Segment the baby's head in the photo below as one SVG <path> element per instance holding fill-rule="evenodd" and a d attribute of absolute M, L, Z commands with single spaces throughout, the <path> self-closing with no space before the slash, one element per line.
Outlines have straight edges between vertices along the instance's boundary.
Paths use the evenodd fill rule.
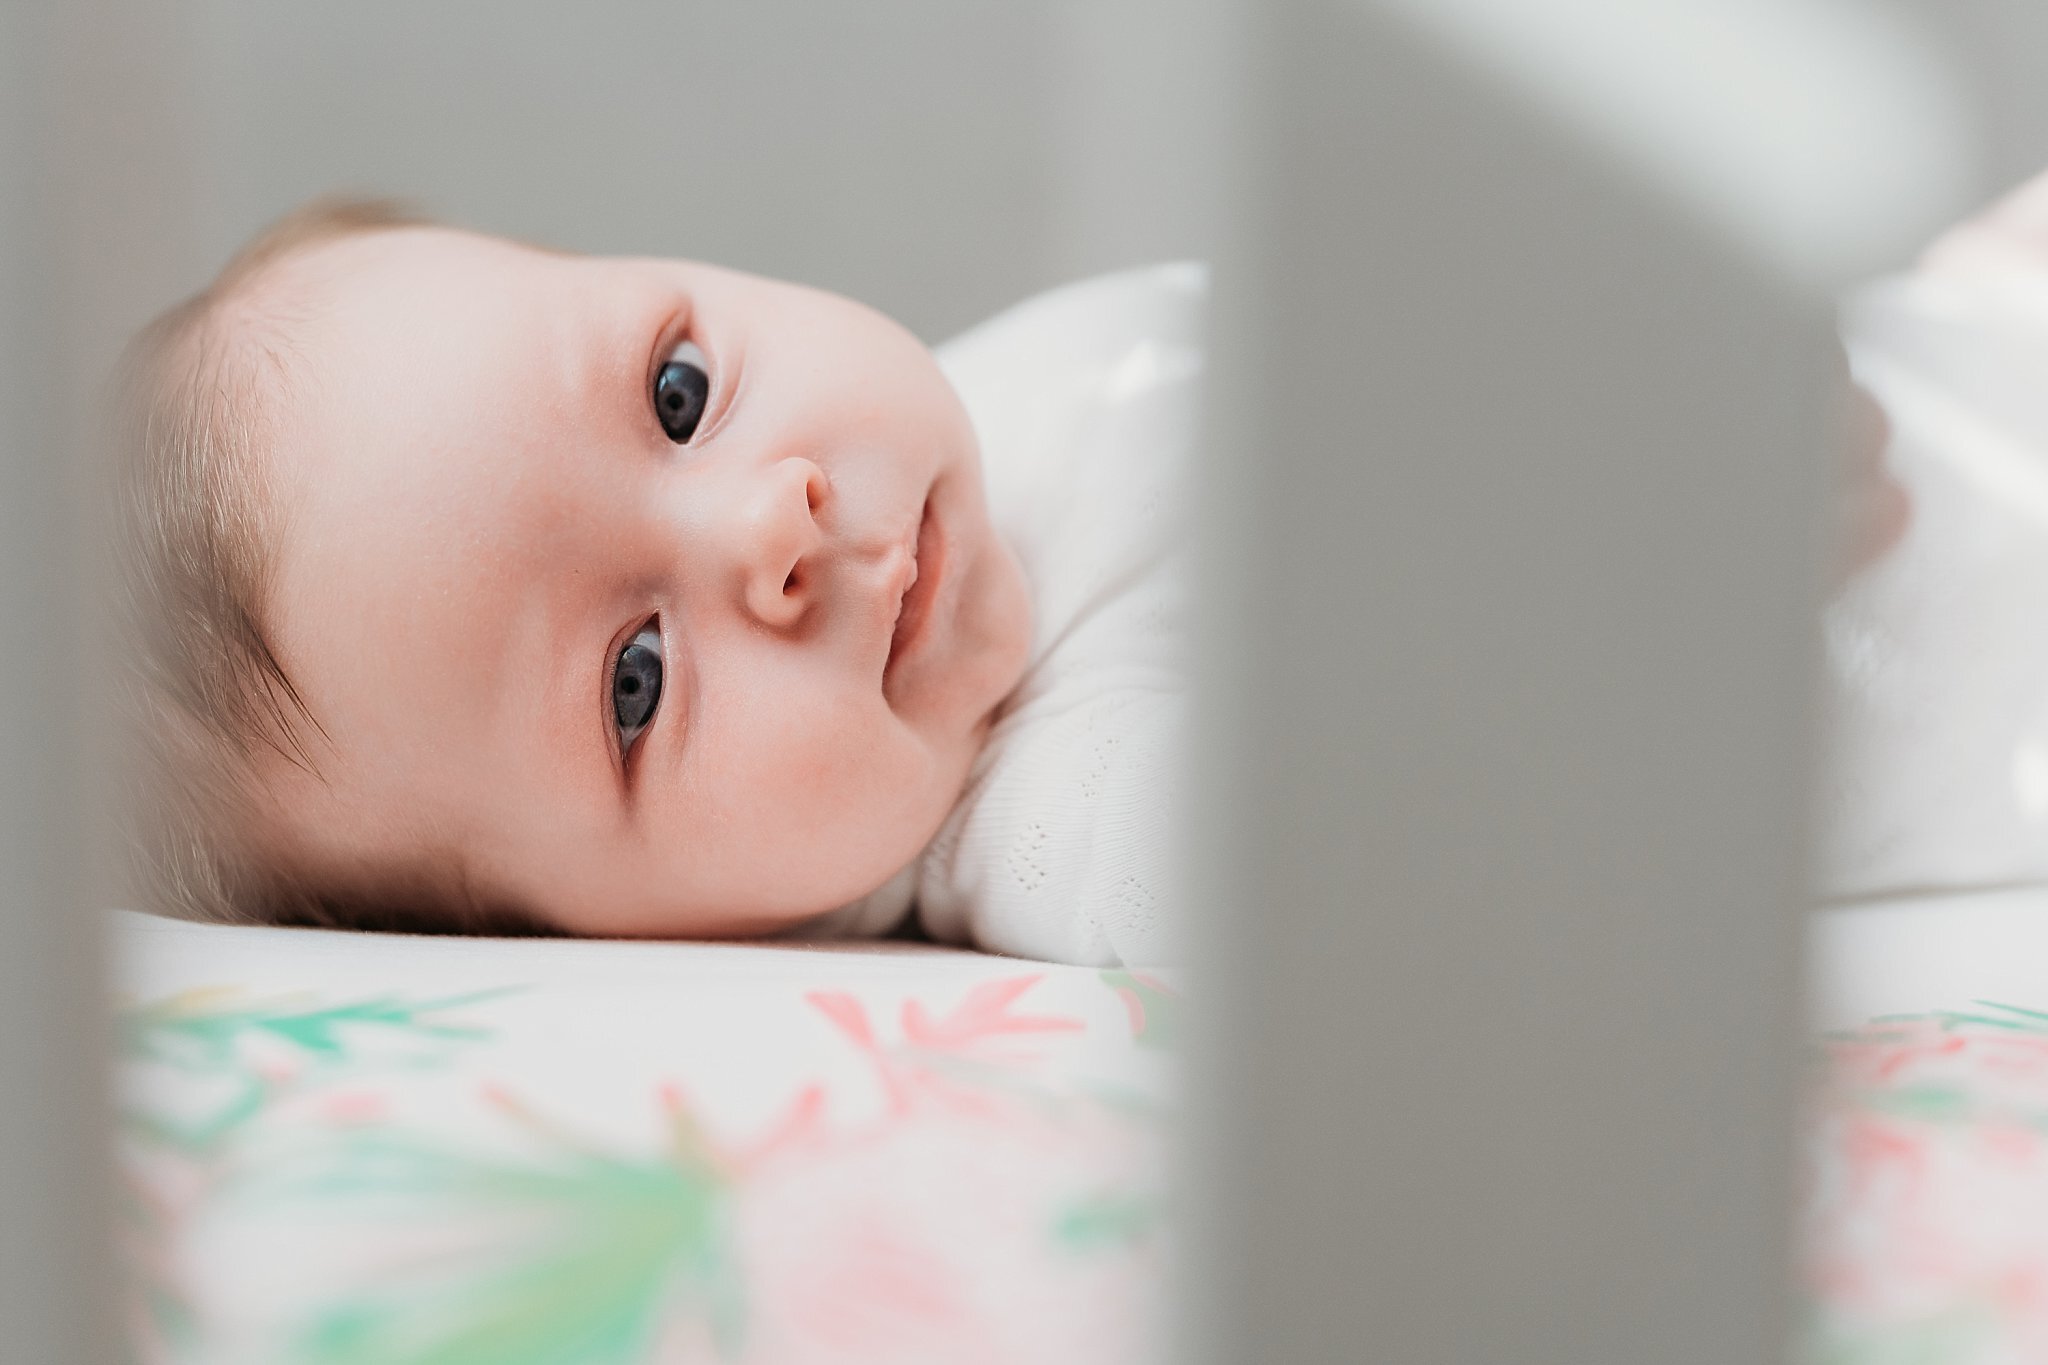
<path fill-rule="evenodd" d="M 265 236 L 205 293 L 156 323 L 138 343 L 129 505 L 153 802 L 146 863 L 168 908 L 209 917 L 461 929 L 536 927 L 591 934 L 713 936 L 771 931 L 860 897 L 910 861 L 944 819 L 1028 650 L 1028 602 L 1020 567 L 989 521 L 975 438 L 964 409 L 927 350 L 895 323 L 841 297 L 685 261 L 573 257 L 355 208 L 310 210 Z"/>

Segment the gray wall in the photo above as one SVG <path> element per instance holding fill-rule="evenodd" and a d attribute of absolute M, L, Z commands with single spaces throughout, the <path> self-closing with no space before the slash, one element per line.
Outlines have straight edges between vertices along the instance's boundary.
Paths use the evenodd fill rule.
<path fill-rule="evenodd" d="M 182 88 L 156 108 L 162 136 L 183 146 L 189 182 L 160 187 L 156 251 L 173 267 L 131 304 L 138 319 L 200 282 L 243 239 L 308 196 L 336 190 L 400 195 L 461 223 L 579 249 L 689 255 L 821 285 L 871 301 L 934 341 L 1036 288 L 1114 265 L 1212 252 L 1218 185 L 1201 168 L 1217 129 L 1229 45 L 1217 32 L 1219 5 L 1153 0 L 895 0 L 883 5 L 804 0 L 748 5 L 668 0 L 362 0 L 345 6 L 298 0 L 190 0 L 157 36 L 161 72 Z M 1974 175 L 1986 195 L 2048 165 L 2048 8 L 2033 0 L 1872 0 L 1912 12 L 1967 71 L 1992 133 Z"/>
<path fill-rule="evenodd" d="M 181 45 L 194 76 L 186 109 L 195 191 L 171 227 L 189 239 L 187 281 L 195 282 L 260 225 L 316 192 L 343 190 L 402 195 L 462 223 L 580 249 L 688 255 L 826 286 L 870 301 L 935 340 L 1033 289 L 1085 271 L 1204 250 L 1204 178 L 1198 174 L 1202 32 L 1185 5 L 1064 0 L 1008 5 L 939 0 L 741 5 L 632 0 L 563 4 L 553 0 L 366 0 L 344 5 L 252 0 L 205 0 L 189 6 Z"/>
<path fill-rule="evenodd" d="M 1977 105 L 1986 134 L 1979 172 L 1990 193 L 2048 170 L 2048 6 L 2037 0 L 1907 0 L 1907 7 L 1951 53 L 1960 69 L 1970 73 L 1970 94 Z"/>

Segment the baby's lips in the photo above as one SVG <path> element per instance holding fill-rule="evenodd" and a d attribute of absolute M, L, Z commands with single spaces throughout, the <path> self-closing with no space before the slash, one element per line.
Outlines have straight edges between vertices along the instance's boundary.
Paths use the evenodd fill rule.
<path fill-rule="evenodd" d="M 895 622 L 900 619 L 905 601 L 918 576 L 917 560 L 913 544 L 905 543 L 893 547 L 888 557 L 888 570 L 884 578 L 886 597 L 892 629 Z"/>
<path fill-rule="evenodd" d="M 937 527 L 930 495 L 921 507 L 917 526 L 903 547 L 905 572 L 895 618 L 892 624 L 885 675 L 905 645 L 913 646 L 924 631 L 925 619 L 932 610 L 931 598 L 937 587 L 928 584 L 922 595 L 912 592 L 922 576 L 921 566 L 927 555 L 936 556 L 934 562 L 926 567 L 940 574 L 944 574 L 946 546 L 943 530 Z"/>

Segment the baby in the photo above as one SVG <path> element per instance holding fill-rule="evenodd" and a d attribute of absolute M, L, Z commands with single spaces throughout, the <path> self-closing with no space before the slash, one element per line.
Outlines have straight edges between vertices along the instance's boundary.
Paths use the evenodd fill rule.
<path fill-rule="evenodd" d="M 1160 961 L 1182 683 L 1174 649 L 1186 608 L 1170 560 L 1172 461 L 1191 439 L 1201 285 L 1190 268 L 1139 272 L 1042 297 L 947 349 L 946 365 L 882 315 L 842 298 L 690 262 L 569 256 L 421 222 L 375 205 L 316 205 L 244 250 L 211 287 L 151 326 L 134 349 L 126 497 L 141 743 L 149 777 L 142 865 L 157 907 L 207 919 L 409 929 L 675 937 L 889 932 L 915 908 L 935 938 L 1072 961 Z M 1875 559 L 1900 537 L 1908 509 L 1878 460 L 1883 424 L 1870 409 L 1845 519 L 1855 563 Z M 1061 395 L 1086 394 L 1087 423 L 1060 426 Z M 1017 343 L 1050 363 L 1013 379 Z"/>
<path fill-rule="evenodd" d="M 317 206 L 276 227 L 138 341 L 127 504 L 153 802 L 145 860 L 160 905 L 207 919 L 685 938 L 778 932 L 866 895 L 911 862 L 950 812 L 1031 647 L 1031 604 L 1016 554 L 992 528 L 974 432 L 962 403 L 926 348 L 882 315 L 837 296 L 685 261 L 575 257 L 351 206 Z"/>
<path fill-rule="evenodd" d="M 264 234 L 204 292 L 150 326 L 131 355 L 125 506 L 140 752 L 146 757 L 140 866 L 157 907 L 203 919 L 399 929 L 689 938 L 891 932 L 916 908 L 933 937 L 1072 962 L 1156 960 L 1183 681 L 1174 644 L 1183 633 L 1167 495 L 1192 434 L 1202 278 L 1190 267 L 1131 272 L 1040 296 L 949 347 L 947 365 L 880 313 L 830 294 L 690 262 L 570 256 L 418 221 L 378 204 L 318 204 Z M 1006 482 L 1001 530 L 991 516 L 982 442 Z"/>

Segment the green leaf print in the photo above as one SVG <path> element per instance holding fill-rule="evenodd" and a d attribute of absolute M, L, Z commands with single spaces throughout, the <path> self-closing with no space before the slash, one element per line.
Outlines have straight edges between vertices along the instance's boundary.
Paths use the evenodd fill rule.
<path fill-rule="evenodd" d="M 715 1155 L 705 1148 L 685 1115 L 677 1113 L 669 1152 L 639 1159 L 563 1146 L 559 1133 L 540 1131 L 556 1150 L 527 1162 L 479 1157 L 390 1136 L 356 1136 L 328 1169 L 300 1182 L 303 1194 L 339 1197 L 394 1196 L 412 1218 L 471 1225 L 490 1235 L 489 1249 L 467 1248 L 436 1267 L 415 1267 L 402 1284 L 358 1290 L 335 1299 L 306 1332 L 298 1358 L 312 1365 L 621 1365 L 642 1360 L 665 1327 L 696 1325 L 728 1357 L 740 1349 L 745 1306 L 732 1245 L 732 1184 Z"/>
<path fill-rule="evenodd" d="M 1111 970 L 1100 973 L 1101 980 L 1121 997 L 1130 1017 L 1133 1036 L 1143 1047 L 1170 1050 L 1177 1045 L 1181 1031 L 1183 998 L 1163 981 L 1148 973 L 1125 970 Z"/>
<path fill-rule="evenodd" d="M 642 1360 L 664 1313 L 701 1312 L 724 1349 L 736 1348 L 742 1314 L 738 1283 L 725 1254 L 728 1213 L 724 1190 L 705 1173 L 667 1165 L 581 1157 L 547 1170 L 476 1166 L 458 1174 L 444 1168 L 431 1192 L 442 1200 L 471 1201 L 470 1209 L 496 1220 L 511 1212 L 534 1215 L 511 1221 L 525 1230 L 481 1267 L 468 1257 L 448 1274 L 404 1287 L 356 1293 L 335 1303 L 308 1331 L 302 1359 L 322 1365 L 604 1365 Z"/>

